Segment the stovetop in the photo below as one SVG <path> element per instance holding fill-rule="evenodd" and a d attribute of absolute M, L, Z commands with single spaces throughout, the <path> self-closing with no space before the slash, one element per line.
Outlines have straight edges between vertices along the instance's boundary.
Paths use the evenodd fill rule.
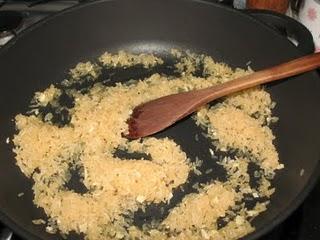
<path fill-rule="evenodd" d="M 64 0 L 60 1 L 58 0 L 54 1 L 46 0 L 27 0 L 23 1 L 11 0 L 0 0 L 0 12 L 1 10 L 0 19 L 0 46 L 4 45 L 6 42 L 26 28 L 44 18 L 54 13 L 73 6 L 77 4 L 81 4 L 85 0 Z"/>
<path fill-rule="evenodd" d="M 48 0 L 32 0 L 26 1 L 4 0 L 0 0 L 0 47 L 6 43 L 10 39 L 21 32 L 24 29 L 38 21 L 54 13 L 81 3 L 86 0 L 56 0 L 52 1 Z M 314 189 L 305 201 L 290 217 L 271 232 L 259 240 L 320 240 L 320 180 Z M 13 233 L 5 226 L 0 221 L 0 240 L 23 240 Z M 232 0 L 215 0 L 227 4 L 232 4 Z"/>

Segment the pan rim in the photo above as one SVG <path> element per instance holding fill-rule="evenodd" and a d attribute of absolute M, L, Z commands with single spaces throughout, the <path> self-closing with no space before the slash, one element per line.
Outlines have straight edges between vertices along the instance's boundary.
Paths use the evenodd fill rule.
<path fill-rule="evenodd" d="M 317 165 L 309 179 L 305 187 L 284 211 L 280 213 L 268 224 L 243 237 L 242 240 L 252 240 L 257 239 L 269 232 L 285 220 L 300 206 L 315 186 L 316 182 L 320 177 L 320 159 L 319 157 Z M 98 0 L 94 1 L 91 1 L 76 5 L 54 14 L 48 17 L 43 19 L 20 32 L 20 34 L 12 39 L 4 46 L 0 50 L 0 57 L 2 57 L 6 51 L 13 47 L 17 41 L 34 30 L 53 20 L 58 17 L 83 8 L 86 7 L 104 2 L 114 2 L 119 0 Z M 266 31 L 270 32 L 273 36 L 283 40 L 287 40 L 285 37 L 279 34 L 273 29 L 263 22 L 246 13 L 223 5 L 215 2 L 211 2 L 204 0 L 191 0 L 193 2 L 207 5 L 222 9 L 225 11 L 229 11 L 249 19 L 261 27 Z M 33 240 L 43 240 L 43 239 L 19 225 L 11 218 L 5 214 L 0 210 L 0 221 L 13 230 L 13 232 L 24 239 Z M 293 55 L 298 56 L 296 57 L 303 55 L 294 45 L 288 42 L 291 46 Z M 310 71 L 315 78 L 319 78 L 319 74 L 315 71 Z M 181 0 L 184 1 L 190 1 L 190 0 Z"/>

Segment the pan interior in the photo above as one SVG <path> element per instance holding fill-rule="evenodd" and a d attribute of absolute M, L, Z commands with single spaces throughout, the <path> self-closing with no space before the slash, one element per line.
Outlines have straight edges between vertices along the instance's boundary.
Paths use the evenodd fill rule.
<path fill-rule="evenodd" d="M 154 135 L 158 139 L 168 138 L 174 140 L 182 149 L 187 155 L 191 162 L 199 166 L 197 168 L 202 174 L 199 175 L 193 172 L 190 172 L 186 182 L 173 190 L 173 196 L 169 202 L 164 202 L 157 204 L 148 204 L 145 208 L 141 208 L 134 213 L 134 218 L 133 225 L 142 228 L 144 224 L 151 225 L 153 221 L 161 222 L 168 216 L 170 211 L 175 207 L 179 205 L 186 196 L 191 193 L 199 193 L 201 188 L 195 188 L 195 186 L 207 185 L 215 181 L 227 181 L 227 173 L 224 167 L 219 162 L 226 158 L 233 159 L 242 153 L 237 149 L 230 149 L 227 151 L 221 151 L 212 144 L 212 140 L 207 135 L 207 130 L 202 128 L 196 124 L 191 115 L 163 131 Z M 147 68 L 142 65 L 136 65 L 129 67 L 114 67 L 102 70 L 102 74 L 94 81 L 88 81 L 73 84 L 70 88 L 74 88 L 85 94 L 97 83 L 101 83 L 105 86 L 112 87 L 117 83 L 128 84 L 132 84 L 137 81 L 146 79 L 155 74 L 159 74 L 171 78 L 181 77 L 181 73 L 177 71 L 175 64 L 179 61 L 170 53 L 172 48 L 164 48 L 166 45 L 150 45 L 132 46 L 125 48 L 129 52 L 138 54 L 143 53 L 156 53 L 158 57 L 163 58 L 166 63 Z M 78 193 L 86 193 L 88 191 L 83 184 L 78 169 L 71 170 L 72 177 L 67 184 L 68 188 Z M 152 159 L 149 155 L 138 152 L 129 152 L 120 148 L 113 154 L 123 160 L 130 159 L 139 159 L 143 158 L 147 160 Z M 256 188 L 259 184 L 260 178 L 256 176 L 257 172 L 262 171 L 258 164 L 250 162 L 248 171 L 251 180 L 250 184 L 252 188 Z M 59 113 L 53 115 L 53 123 L 58 126 L 62 127 L 68 124 L 70 120 L 68 113 L 59 111 Z M 249 193 L 244 202 L 249 211 L 259 202 L 264 202 L 266 198 L 253 198 Z M 74 103 L 68 96 L 64 95 L 60 100 L 61 105 L 73 107 Z M 58 111 L 50 107 L 39 108 L 39 114 L 43 116 L 50 112 L 54 113 Z M 203 71 L 203 65 L 200 64 L 193 75 L 197 77 L 207 77 Z M 223 227 L 228 223 L 222 216 L 219 221 L 219 227 Z M 209 104 L 213 106 L 223 101 L 221 98 Z M 203 164 L 198 164 L 199 159 Z M 213 150 L 214 156 L 212 154 Z"/>
<path fill-rule="evenodd" d="M 185 152 L 192 163 L 197 164 L 197 161 L 201 160 L 202 164 L 196 168 L 203 174 L 198 174 L 190 171 L 187 181 L 173 190 L 173 196 L 169 202 L 154 204 L 148 204 L 145 208 L 141 208 L 134 212 L 133 224 L 142 230 L 143 225 L 151 225 L 155 222 L 161 222 L 167 217 L 172 209 L 178 206 L 187 195 L 191 193 L 199 193 L 201 188 L 195 186 L 207 185 L 215 181 L 219 181 L 223 182 L 227 181 L 227 172 L 219 162 L 226 158 L 234 159 L 239 153 L 238 149 L 230 149 L 227 151 L 221 151 L 214 146 L 211 141 L 206 135 L 207 131 L 196 125 L 195 121 L 191 117 L 187 117 L 173 126 L 155 135 L 156 138 L 163 138 L 167 137 L 174 140 L 182 149 Z M 86 94 L 96 83 L 100 83 L 106 86 L 115 86 L 116 83 L 129 84 L 135 81 L 148 78 L 154 74 L 158 74 L 173 78 L 177 77 L 181 77 L 181 73 L 177 71 L 175 64 L 179 61 L 170 53 L 172 49 L 170 45 L 150 44 L 146 45 L 130 45 L 121 49 L 138 54 L 141 53 L 154 53 L 163 59 L 165 63 L 148 68 L 146 68 L 142 65 L 135 65 L 131 67 L 114 67 L 106 69 L 102 67 L 102 74 L 94 81 L 89 80 L 82 82 L 77 82 L 67 87 L 63 87 L 63 84 L 57 83 L 57 86 L 65 90 L 69 88 L 76 89 L 83 94 Z M 48 113 L 53 113 L 53 124 L 62 127 L 68 124 L 70 120 L 70 116 L 68 116 L 68 111 L 56 111 L 55 106 L 39 107 L 39 115 L 45 116 Z M 70 171 L 71 177 L 66 185 L 67 189 L 83 194 L 88 192 L 81 180 L 79 169 L 74 169 Z M 257 164 L 250 162 L 248 172 L 250 176 L 250 186 L 255 189 L 259 184 L 260 178 L 255 174 L 262 170 Z M 129 153 L 119 148 L 114 154 L 121 159 L 140 159 L 143 157 L 148 160 L 150 156 L 139 153 Z M 266 202 L 265 198 L 254 197 L 249 194 L 244 198 L 243 202 L 248 210 L 253 209 L 258 202 Z M 72 108 L 74 105 L 73 99 L 63 93 L 59 100 L 61 106 Z M 206 75 L 201 62 L 193 75 L 204 78 Z M 222 228 L 229 222 L 224 216 L 218 219 L 218 227 Z M 219 100 L 209 103 L 212 107 L 223 100 Z M 95 58 L 91 61 L 99 64 Z M 71 78 L 67 74 L 65 79 Z M 212 156 L 212 149 L 215 154 Z M 39 216 L 43 216 L 42 212 Z"/>

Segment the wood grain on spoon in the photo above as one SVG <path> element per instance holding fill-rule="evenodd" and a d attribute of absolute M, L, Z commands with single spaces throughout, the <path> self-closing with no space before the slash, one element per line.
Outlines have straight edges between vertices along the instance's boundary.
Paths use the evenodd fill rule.
<path fill-rule="evenodd" d="M 282 79 L 306 72 L 320 67 L 320 53 L 314 53 L 264 70 L 253 73 L 249 75 L 208 88 L 170 95 L 156 99 L 138 106 L 134 109 L 130 119 L 128 121 L 129 133 L 126 137 L 133 139 L 147 136 L 158 132 L 166 128 L 197 110 L 201 106 L 221 97 L 246 89 L 262 84 Z"/>

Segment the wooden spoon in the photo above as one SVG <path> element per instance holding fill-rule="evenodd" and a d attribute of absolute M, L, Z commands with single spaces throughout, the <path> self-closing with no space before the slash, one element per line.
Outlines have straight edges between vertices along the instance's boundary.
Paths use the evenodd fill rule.
<path fill-rule="evenodd" d="M 267 69 L 253 73 L 249 75 L 208 88 L 170 95 L 156 99 L 138 106 L 134 109 L 130 119 L 127 121 L 129 130 L 128 138 L 133 139 L 147 136 L 158 132 L 166 128 L 181 119 L 196 111 L 200 107 L 214 100 L 227 95 L 246 89 L 262 84 L 282 79 L 306 72 L 320 67 L 320 53 L 314 53 Z"/>

